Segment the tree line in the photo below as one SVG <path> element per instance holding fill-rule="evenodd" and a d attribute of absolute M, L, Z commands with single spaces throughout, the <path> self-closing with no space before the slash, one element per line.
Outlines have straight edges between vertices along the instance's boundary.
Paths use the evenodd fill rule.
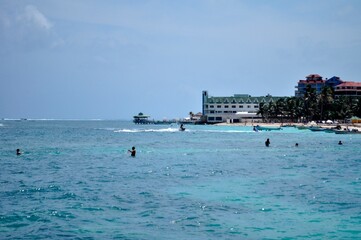
<path fill-rule="evenodd" d="M 305 93 L 303 97 L 288 97 L 282 98 L 274 102 L 264 103 L 260 104 L 258 112 L 262 117 L 263 121 L 268 122 L 301 122 L 316 121 L 333 120 L 344 121 L 354 116 L 361 117 L 361 96 L 356 97 L 344 96 L 335 96 L 333 88 L 328 86 L 324 87 L 318 95 L 315 89 L 308 85 Z"/>

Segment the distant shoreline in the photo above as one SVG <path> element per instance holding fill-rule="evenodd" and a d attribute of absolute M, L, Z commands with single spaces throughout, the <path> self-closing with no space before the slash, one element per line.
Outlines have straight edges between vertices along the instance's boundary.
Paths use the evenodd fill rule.
<path fill-rule="evenodd" d="M 282 123 L 284 124 L 278 123 L 268 123 L 256 122 L 252 123 L 248 122 L 246 123 L 218 123 L 213 125 L 220 126 L 248 126 L 252 127 L 257 125 L 267 127 L 275 127 L 296 126 L 306 126 L 310 127 L 313 126 L 317 126 L 325 128 L 333 128 L 339 125 L 339 127 L 340 125 L 342 130 L 345 129 L 358 129 L 358 131 L 361 131 L 361 125 L 360 123 L 356 124 L 351 124 L 353 123 L 347 124 L 344 123 L 340 124 L 336 124 L 316 123 L 309 123 L 305 124 L 301 123 Z"/>

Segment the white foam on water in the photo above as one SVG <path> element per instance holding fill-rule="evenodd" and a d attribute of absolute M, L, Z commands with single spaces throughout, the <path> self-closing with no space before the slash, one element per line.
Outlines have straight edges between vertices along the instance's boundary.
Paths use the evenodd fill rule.
<path fill-rule="evenodd" d="M 123 132 L 127 133 L 131 133 L 146 132 L 177 132 L 180 130 L 177 128 L 165 128 L 161 129 L 122 129 L 116 130 L 113 132 L 119 133 Z"/>
<path fill-rule="evenodd" d="M 239 130 L 238 130 L 202 130 L 205 132 L 220 133 L 240 133 L 255 132 L 250 130 L 249 131 Z"/>

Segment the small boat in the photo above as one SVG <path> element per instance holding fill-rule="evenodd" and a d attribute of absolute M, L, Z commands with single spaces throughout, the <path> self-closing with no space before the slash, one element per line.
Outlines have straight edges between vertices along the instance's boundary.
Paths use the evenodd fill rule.
<path fill-rule="evenodd" d="M 292 124 L 284 124 L 286 125 L 282 125 L 282 127 L 296 127 L 296 125 Z"/>
<path fill-rule="evenodd" d="M 297 126 L 297 129 L 301 130 L 305 130 L 311 128 L 308 126 L 303 125 L 301 126 Z"/>
<path fill-rule="evenodd" d="M 358 129 L 354 129 L 350 130 L 335 130 L 333 131 L 337 134 L 361 134 L 361 131 L 358 131 Z"/>
<path fill-rule="evenodd" d="M 315 131 L 326 131 L 327 129 L 328 128 L 324 128 L 317 126 L 312 126 L 308 128 L 310 129 L 308 130 Z"/>
<path fill-rule="evenodd" d="M 263 127 L 258 125 L 253 128 L 259 131 L 269 131 L 276 130 L 280 130 L 283 128 L 279 127 Z"/>
<path fill-rule="evenodd" d="M 335 129 L 333 128 L 328 128 L 324 131 L 327 133 L 333 133 L 338 130 Z"/>

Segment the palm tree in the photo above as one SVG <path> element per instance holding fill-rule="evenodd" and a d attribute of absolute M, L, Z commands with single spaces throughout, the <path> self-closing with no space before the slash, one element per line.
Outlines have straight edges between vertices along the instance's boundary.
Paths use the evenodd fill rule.
<path fill-rule="evenodd" d="M 329 86 L 327 86 L 323 88 L 321 92 L 318 96 L 318 103 L 320 114 L 320 120 L 324 120 L 326 115 L 326 117 L 329 117 L 328 111 L 330 110 L 330 106 L 333 102 L 334 100 L 333 98 L 334 94 L 333 89 Z"/>
<path fill-rule="evenodd" d="M 333 115 L 335 119 L 341 119 L 346 120 L 344 119 L 348 118 L 352 117 L 352 112 L 351 108 L 352 104 L 352 97 L 342 96 L 338 98 L 337 98 L 336 102 L 335 100 Z"/>
<path fill-rule="evenodd" d="M 353 98 L 352 101 L 351 108 L 352 116 L 360 117 L 361 115 L 361 98 L 359 97 L 357 98 Z"/>
<path fill-rule="evenodd" d="M 277 111 L 276 104 L 272 101 L 268 103 L 268 112 L 269 118 L 274 120 L 275 119 L 277 118 Z"/>
<path fill-rule="evenodd" d="M 278 120 L 278 117 L 281 117 L 281 123 L 283 123 L 283 118 L 285 114 L 286 111 L 284 110 L 286 109 L 285 98 L 281 98 L 277 100 L 275 106 L 275 112 L 276 116 L 275 116 Z"/>
<path fill-rule="evenodd" d="M 314 117 L 317 113 L 317 108 L 316 103 L 317 105 L 317 99 L 316 90 L 309 85 L 307 85 L 306 90 L 306 92 L 304 96 L 304 118 L 305 116 L 307 121 L 315 119 L 314 118 Z"/>
<path fill-rule="evenodd" d="M 287 117 L 293 122 L 297 122 L 297 119 L 302 116 L 301 110 L 302 112 L 302 106 L 299 105 L 303 102 L 299 98 L 293 97 L 289 97 L 285 99 L 285 108 L 284 112 Z"/>
<path fill-rule="evenodd" d="M 361 97 L 356 97 L 358 98 L 354 98 L 354 104 L 352 109 L 353 113 L 354 116 L 361 117 Z"/>
<path fill-rule="evenodd" d="M 328 87 L 323 88 L 320 94 L 316 94 L 315 90 L 308 85 L 304 97 L 295 97 L 281 98 L 275 102 L 261 103 L 258 112 L 256 113 L 262 116 L 263 121 L 278 120 L 282 122 L 285 117 L 295 122 L 299 121 L 302 119 L 308 121 L 312 120 L 341 119 L 345 119 L 354 116 L 361 117 L 361 97 L 350 97 L 342 96 L 334 99 L 334 93 L 332 88 Z"/>
<path fill-rule="evenodd" d="M 262 121 L 265 122 L 269 121 L 270 115 L 270 110 L 269 103 L 261 103 L 258 112 L 257 110 L 257 114 L 260 114 L 262 118 Z"/>
<path fill-rule="evenodd" d="M 296 98 L 295 105 L 295 114 L 298 121 L 300 121 L 304 116 L 304 102 L 302 98 Z"/>

